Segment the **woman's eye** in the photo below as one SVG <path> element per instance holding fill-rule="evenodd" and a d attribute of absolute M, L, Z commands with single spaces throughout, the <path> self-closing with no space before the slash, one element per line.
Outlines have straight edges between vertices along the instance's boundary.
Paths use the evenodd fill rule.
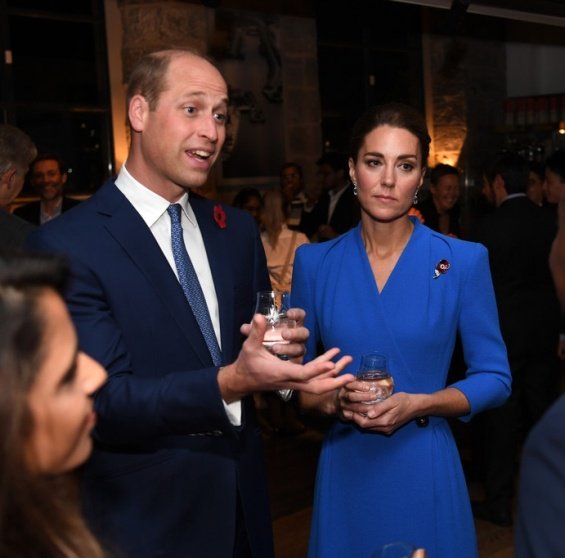
<path fill-rule="evenodd" d="M 409 163 L 402 163 L 400 166 L 402 170 L 403 170 L 408 172 L 413 170 L 415 166 Z"/>

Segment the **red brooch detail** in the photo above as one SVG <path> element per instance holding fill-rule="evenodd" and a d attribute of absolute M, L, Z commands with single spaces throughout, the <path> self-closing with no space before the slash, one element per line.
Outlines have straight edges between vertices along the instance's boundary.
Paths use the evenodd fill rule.
<path fill-rule="evenodd" d="M 227 223 L 226 214 L 221 204 L 218 204 L 214 206 L 214 219 L 219 228 L 223 229 L 227 228 Z"/>
<path fill-rule="evenodd" d="M 450 264 L 447 260 L 443 259 L 436 265 L 433 278 L 436 279 L 441 275 L 447 272 L 450 267 Z"/>

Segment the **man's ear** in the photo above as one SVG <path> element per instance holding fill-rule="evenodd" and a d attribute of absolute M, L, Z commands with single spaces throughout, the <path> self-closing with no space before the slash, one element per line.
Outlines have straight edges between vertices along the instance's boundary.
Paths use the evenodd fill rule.
<path fill-rule="evenodd" d="M 128 112 L 128 115 L 131 127 L 133 131 L 140 132 L 144 130 L 145 116 L 149 109 L 148 104 L 144 97 L 140 95 L 134 95 L 130 101 Z"/>
<path fill-rule="evenodd" d="M 0 175 L 0 184 L 1 184 L 7 187 L 8 191 L 15 187 L 15 181 L 17 173 L 15 166 L 11 165 L 5 172 Z"/>
<path fill-rule="evenodd" d="M 505 184 L 505 182 L 503 178 L 500 174 L 497 174 L 494 179 L 492 184 L 494 192 L 499 192 L 504 194 L 505 195 L 507 194 Z"/>

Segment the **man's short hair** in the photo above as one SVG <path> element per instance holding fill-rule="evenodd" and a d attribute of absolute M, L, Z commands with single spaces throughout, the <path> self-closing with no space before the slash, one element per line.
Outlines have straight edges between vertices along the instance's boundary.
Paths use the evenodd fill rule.
<path fill-rule="evenodd" d="M 433 186 L 437 185 L 439 181 L 443 176 L 450 175 L 460 176 L 459 170 L 451 165 L 447 164 L 441 163 L 431 169 L 430 174 L 430 181 Z"/>
<path fill-rule="evenodd" d="M 551 155 L 546 159 L 545 167 L 551 171 L 559 176 L 561 182 L 565 182 L 565 151 L 561 150 L 557 150 Z"/>

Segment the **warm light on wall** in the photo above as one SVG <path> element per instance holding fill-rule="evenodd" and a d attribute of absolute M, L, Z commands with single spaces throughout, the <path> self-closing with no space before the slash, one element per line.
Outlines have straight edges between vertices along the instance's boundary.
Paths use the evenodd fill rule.
<path fill-rule="evenodd" d="M 443 163 L 452 166 L 456 166 L 459 158 L 459 153 L 447 153 L 439 152 L 441 153 L 436 153 L 435 164 Z"/>
<path fill-rule="evenodd" d="M 560 121 L 559 126 L 558 133 L 562 135 L 565 135 L 565 121 Z"/>

